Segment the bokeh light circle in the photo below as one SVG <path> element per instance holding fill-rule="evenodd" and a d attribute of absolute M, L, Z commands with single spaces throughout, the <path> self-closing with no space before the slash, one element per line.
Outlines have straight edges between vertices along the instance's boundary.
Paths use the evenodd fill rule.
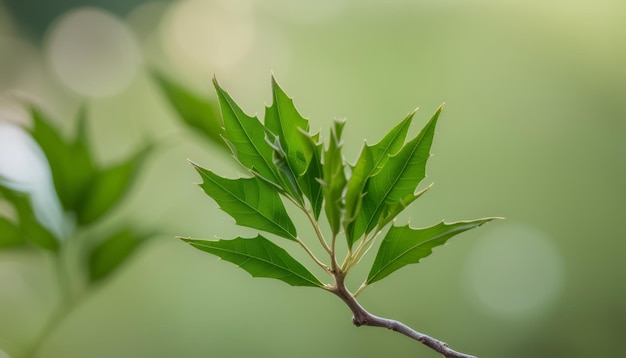
<path fill-rule="evenodd" d="M 466 266 L 466 284 L 471 294 L 480 305 L 496 315 L 511 318 L 531 317 L 541 312 L 554 302 L 562 288 L 565 279 L 562 255 L 549 236 L 535 228 L 524 226 L 509 225 L 505 227 L 492 230 L 475 245 L 469 255 Z"/>
<path fill-rule="evenodd" d="M 278 0 L 265 0 L 257 3 L 257 6 L 267 9 L 273 16 L 277 16 L 287 21 L 301 23 L 312 24 L 331 20 L 342 15 L 350 9 L 350 5 L 349 1 L 343 0 L 328 0 L 306 1 Z"/>
<path fill-rule="evenodd" d="M 165 16 L 162 31 L 162 43 L 169 58 L 179 66 L 202 72 L 211 72 L 218 68 L 224 68 L 233 67 L 247 55 L 252 47 L 255 36 L 255 30 L 249 2 L 243 0 L 229 1 L 214 1 L 188 0 L 174 4 Z"/>
<path fill-rule="evenodd" d="M 138 44 L 132 33 L 123 22 L 103 10 L 92 8 L 79 8 L 70 11 L 61 17 L 52 27 L 48 35 L 46 45 L 47 57 L 51 68 L 65 86 L 78 93 L 90 97 L 106 97 L 114 95 L 125 89 L 134 78 L 141 63 L 141 57 Z"/>

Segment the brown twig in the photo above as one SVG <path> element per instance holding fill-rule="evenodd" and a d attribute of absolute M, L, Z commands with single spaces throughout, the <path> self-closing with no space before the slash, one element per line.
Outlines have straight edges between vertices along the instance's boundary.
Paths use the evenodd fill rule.
<path fill-rule="evenodd" d="M 395 331 L 420 342 L 430 348 L 441 354 L 446 358 L 477 358 L 474 356 L 458 352 L 448 347 L 446 343 L 425 334 L 421 333 L 398 321 L 384 318 L 373 315 L 363 308 L 352 294 L 348 290 L 345 285 L 342 273 L 335 273 L 335 284 L 326 289 L 336 295 L 346 303 L 353 313 L 353 324 L 358 327 L 362 326 L 383 327 Z"/>

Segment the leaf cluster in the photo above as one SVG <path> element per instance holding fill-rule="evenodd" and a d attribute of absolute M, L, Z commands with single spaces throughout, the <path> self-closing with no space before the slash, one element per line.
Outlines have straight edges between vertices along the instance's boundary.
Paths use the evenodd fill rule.
<path fill-rule="evenodd" d="M 442 107 L 438 108 L 416 137 L 406 140 L 415 112 L 411 112 L 374 145 L 365 144 L 353 165 L 344 158 L 342 136 L 346 121 L 334 121 L 327 138 L 323 139 L 320 134 L 311 132 L 308 121 L 297 110 L 292 100 L 272 77 L 272 104 L 266 107 L 263 121 L 246 113 L 217 81 L 213 81 L 219 102 L 222 118 L 214 133 L 219 133 L 235 159 L 250 173 L 249 177 L 230 179 L 193 164 L 202 179 L 199 187 L 240 225 L 298 243 L 318 266 L 324 269 L 335 282 L 324 284 L 285 250 L 261 234 L 253 238 L 238 237 L 233 239 L 203 240 L 188 238 L 182 240 L 201 250 L 211 253 L 240 266 L 253 276 L 275 278 L 295 286 L 314 286 L 333 290 L 373 246 L 376 238 L 390 226 L 383 238 L 369 273 L 356 295 L 365 287 L 412 263 L 416 263 L 432 253 L 434 247 L 442 245 L 458 233 L 480 226 L 494 218 L 440 224 L 421 229 L 391 224 L 401 212 L 430 188 L 417 189 L 426 175 L 425 169 Z M 306 235 L 302 236 L 285 208 L 286 201 L 305 213 L 311 225 Z M 310 249 L 311 241 L 302 239 L 312 232 L 328 257 L 319 259 Z M 345 245 L 346 257 L 338 258 L 338 245 Z M 330 232 L 324 235 L 320 220 L 326 220 Z M 181 117 L 196 118 L 200 116 L 181 112 Z"/>

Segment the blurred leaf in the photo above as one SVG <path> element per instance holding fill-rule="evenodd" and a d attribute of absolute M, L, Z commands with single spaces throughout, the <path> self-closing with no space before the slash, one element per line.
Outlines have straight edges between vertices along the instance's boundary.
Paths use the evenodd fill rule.
<path fill-rule="evenodd" d="M 388 157 L 386 164 L 379 170 L 377 174 L 370 178 L 367 184 L 360 211 L 355 222 L 355 233 L 368 233 L 379 225 L 379 220 L 387 220 L 385 214 L 393 212 L 399 213 L 398 209 L 405 206 L 398 207 L 398 203 L 409 203 L 417 197 L 415 190 L 425 175 L 426 163 L 429 157 L 437 120 L 441 111 L 441 106 L 419 134 L 412 140 L 404 145 L 400 151 L 393 155 Z"/>
<path fill-rule="evenodd" d="M 18 226 L 20 239 L 25 239 L 45 249 L 55 252 L 58 250 L 59 244 L 58 239 L 46 228 L 38 220 L 35 215 L 28 196 L 23 193 L 16 191 L 0 184 L 0 191 L 5 199 L 12 203 L 17 213 L 19 220 Z"/>
<path fill-rule="evenodd" d="M 370 284 L 384 278 L 395 271 L 409 264 L 418 263 L 421 259 L 430 255 L 433 248 L 445 244 L 447 240 L 457 234 L 480 226 L 497 218 L 485 218 L 471 221 L 463 221 L 452 223 L 448 223 L 442 222 L 434 226 L 423 229 L 415 229 L 411 228 L 407 225 L 402 227 L 396 226 L 392 226 L 383 240 L 381 244 L 374 262 L 368 276 L 366 283 Z"/>
<path fill-rule="evenodd" d="M 343 205 L 342 198 L 343 193 L 346 182 L 344 157 L 341 152 L 341 136 L 345 121 L 335 121 L 332 127 L 328 147 L 324 153 L 323 174 L 323 181 L 322 190 L 326 204 L 325 209 L 329 224 L 334 235 L 338 233 L 341 227 L 341 221 Z"/>
<path fill-rule="evenodd" d="M 296 240 L 297 235 L 295 227 L 290 219 L 276 190 L 257 177 L 248 178 L 230 179 L 223 178 L 206 169 L 194 165 L 203 180 L 201 187 L 206 193 L 217 202 L 221 209 L 233 217 L 239 225 L 245 226 L 272 233 L 290 240 Z"/>
<path fill-rule="evenodd" d="M 171 105 L 176 111 L 181 119 L 190 127 L 198 132 L 206 139 L 226 149 L 227 146 L 222 137 L 224 132 L 216 103 L 210 100 L 198 96 L 182 86 L 168 78 L 158 71 L 153 71 L 152 73 L 158 85 Z"/>
<path fill-rule="evenodd" d="M 76 212 L 78 223 L 82 225 L 90 224 L 98 219 L 109 211 L 123 199 L 136 177 L 139 170 L 153 146 L 149 145 L 140 150 L 129 158 L 121 163 L 117 165 L 98 171 L 88 187 L 87 192 Z"/>
<path fill-rule="evenodd" d="M 129 230 L 124 229 L 109 237 L 93 248 L 88 257 L 88 263 L 89 277 L 91 282 L 97 282 L 107 277 L 117 269 L 135 252 L 137 248 L 144 240 Z"/>
<path fill-rule="evenodd" d="M 56 190 L 64 209 L 75 213 L 78 224 L 83 225 L 88 225 L 99 219 L 119 203 L 129 189 L 139 168 L 152 148 L 150 144 L 120 164 L 103 169 L 96 166 L 89 149 L 89 142 L 86 127 L 87 117 L 85 107 L 81 108 L 78 115 L 76 135 L 74 141 L 65 141 L 54 128 L 50 126 L 48 118 L 44 117 L 41 111 L 33 106 L 31 108 L 34 125 L 31 132 L 33 137 L 41 147 L 48 160 Z"/>
<path fill-rule="evenodd" d="M 78 116 L 78 133 L 73 143 L 63 140 L 58 131 L 50 125 L 51 121 L 35 106 L 31 106 L 31 111 L 33 122 L 32 135 L 43 151 L 49 163 L 54 183 L 59 199 L 66 210 L 75 210 L 84 196 L 87 188 L 94 175 L 95 169 L 90 156 L 86 141 L 85 128 L 86 114 L 84 109 L 80 110 Z"/>
<path fill-rule="evenodd" d="M 346 221 L 344 224 L 349 247 L 351 247 L 354 243 L 363 233 L 363 225 L 358 232 L 354 232 L 354 221 L 358 215 L 362 203 L 362 199 L 365 194 L 364 189 L 369 178 L 377 174 L 384 166 L 390 156 L 394 155 L 402 148 L 415 111 L 414 111 L 385 135 L 381 141 L 372 146 L 364 145 L 360 155 L 353 169 L 348 183 L 345 197 Z"/>
<path fill-rule="evenodd" d="M 265 138 L 266 134 L 264 126 L 257 118 L 246 115 L 225 90 L 221 88 L 215 79 L 213 80 L 218 96 L 223 119 L 225 131 L 224 136 L 234 156 L 242 165 L 271 183 L 280 187 L 281 182 L 277 176 L 275 167 L 273 163 L 273 150 L 267 142 Z"/>
<path fill-rule="evenodd" d="M 260 235 L 255 238 L 249 239 L 239 237 L 232 240 L 218 240 L 214 241 L 196 240 L 188 238 L 181 239 L 198 249 L 215 255 L 225 260 L 236 264 L 249 273 L 254 277 L 263 277 L 279 279 L 293 286 L 304 286 L 321 287 L 323 285 L 310 271 L 291 256 L 283 249 Z"/>
<path fill-rule="evenodd" d="M 0 217 L 0 249 L 9 247 L 13 247 L 23 245 L 25 242 L 21 236 L 19 230 L 18 226 L 14 223 L 3 217 Z"/>

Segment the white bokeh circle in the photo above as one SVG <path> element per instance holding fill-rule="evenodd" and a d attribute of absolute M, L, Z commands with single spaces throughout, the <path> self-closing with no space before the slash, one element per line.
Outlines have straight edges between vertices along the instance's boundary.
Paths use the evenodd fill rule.
<path fill-rule="evenodd" d="M 136 40 L 132 33 L 123 22 L 109 13 L 95 8 L 78 8 L 68 12 L 54 23 L 47 37 L 46 45 L 47 59 L 52 69 L 61 82 L 70 89 L 80 94 L 90 97 L 106 97 L 114 95 L 122 91 L 131 83 L 138 71 L 141 61 L 141 54 Z"/>
<path fill-rule="evenodd" d="M 493 229 L 475 245 L 469 255 L 466 265 L 466 286 L 470 293 L 481 306 L 496 315 L 509 318 L 521 318 L 535 316 L 554 302 L 563 286 L 565 277 L 563 259 L 561 253 L 548 235 L 541 231 L 531 227 L 510 224 L 506 227 Z"/>

